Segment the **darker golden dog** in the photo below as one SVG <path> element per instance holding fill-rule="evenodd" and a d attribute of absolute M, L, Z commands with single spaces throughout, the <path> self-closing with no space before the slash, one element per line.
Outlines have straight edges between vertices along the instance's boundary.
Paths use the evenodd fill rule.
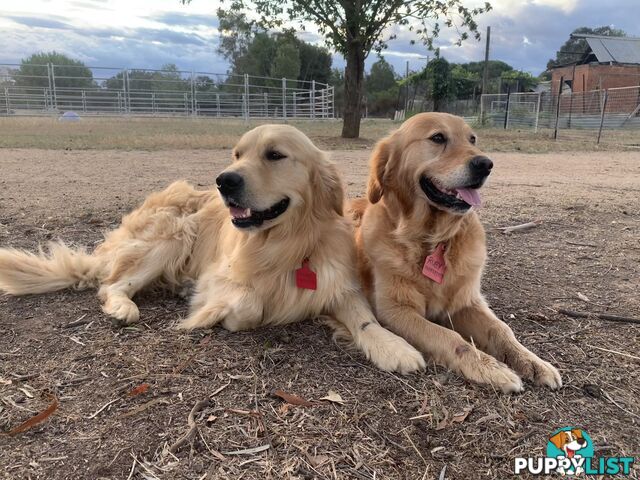
<path fill-rule="evenodd" d="M 490 384 L 505 392 L 516 392 L 522 389 L 521 377 L 555 389 L 561 386 L 561 376 L 552 365 L 542 360 L 519 343 L 510 328 L 496 317 L 481 294 L 480 283 L 486 257 L 485 232 L 473 208 L 480 205 L 479 190 L 492 170 L 492 162 L 476 147 L 476 135 L 461 118 L 446 114 L 424 113 L 409 119 L 395 132 L 378 143 L 373 153 L 366 200 L 360 199 L 351 204 L 352 214 L 360 223 L 356 236 L 361 277 L 366 292 L 382 323 L 440 364 L 456 370 L 470 380 Z"/>
<path fill-rule="evenodd" d="M 139 291 L 153 284 L 160 284 L 176 289 L 189 282 L 195 282 L 190 315 L 180 323 L 180 328 L 190 329 L 220 325 L 232 331 L 251 329 L 264 325 L 284 324 L 322 315 L 331 317 L 348 330 L 358 348 L 381 369 L 408 372 L 423 368 L 422 355 L 401 338 L 380 326 L 373 315 L 358 283 L 351 221 L 343 216 L 344 189 L 335 165 L 302 133 L 290 126 L 266 124 L 246 133 L 234 148 L 232 164 L 217 177 L 218 191 L 198 191 L 185 182 L 176 182 L 164 191 L 150 195 L 141 207 L 124 217 L 119 228 L 107 234 L 104 242 L 91 254 L 69 248 L 63 244 L 53 244 L 49 253 L 33 254 L 13 249 L 0 249 L 0 291 L 15 295 L 40 293 L 71 287 L 97 286 L 106 314 L 128 323 L 138 321 L 139 311 L 132 298 Z"/>

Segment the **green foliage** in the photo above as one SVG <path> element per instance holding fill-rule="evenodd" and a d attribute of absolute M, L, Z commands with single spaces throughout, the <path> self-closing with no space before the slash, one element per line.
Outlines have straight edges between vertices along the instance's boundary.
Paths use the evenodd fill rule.
<path fill-rule="evenodd" d="M 334 107 L 336 112 L 342 112 L 344 107 L 345 83 L 344 75 L 343 70 L 335 68 L 331 70 L 331 74 L 329 80 L 329 84 L 334 87 Z"/>
<path fill-rule="evenodd" d="M 162 66 L 162 71 L 139 70 L 135 69 L 127 71 L 129 81 L 127 86 L 131 91 L 142 90 L 161 92 L 173 91 L 184 92 L 191 91 L 190 79 L 183 79 L 180 74 L 175 64 L 167 64 Z M 122 90 L 124 87 L 123 81 L 124 73 L 120 71 L 118 74 L 106 80 L 105 84 L 108 89 L 118 89 Z M 201 85 L 208 84 L 202 77 L 198 77 Z"/>
<path fill-rule="evenodd" d="M 579 38 L 569 38 L 561 47 L 554 59 L 550 59 L 547 64 L 547 70 L 563 65 L 572 64 L 581 60 L 588 50 L 588 45 L 585 39 Z M 607 36 L 620 37 L 627 36 L 623 30 L 613 28 L 609 26 L 596 27 L 598 28 L 581 27 L 574 30 L 571 34 L 583 34 Z"/>
<path fill-rule="evenodd" d="M 530 73 L 518 70 L 504 71 L 501 76 L 503 83 L 508 85 L 513 92 L 526 91 L 534 87 L 539 83 L 540 79 L 530 74 Z"/>
<path fill-rule="evenodd" d="M 451 66 L 446 59 L 440 57 L 430 61 L 426 69 L 427 73 L 427 77 L 431 85 L 431 95 L 433 102 L 433 110 L 437 112 L 442 110 L 444 103 L 450 99 L 455 97 L 455 86 L 452 80 L 451 73 Z"/>
<path fill-rule="evenodd" d="M 384 58 L 380 57 L 380 59 L 372 65 L 369 75 L 367 75 L 366 80 L 367 103 L 369 115 L 387 116 L 391 116 L 397 107 L 399 88 L 395 72 L 393 68 Z"/>
<path fill-rule="evenodd" d="M 14 73 L 15 85 L 25 87 L 37 87 L 48 88 L 49 84 L 48 71 L 46 65 L 50 63 L 56 66 L 54 71 L 56 79 L 56 87 L 68 87 L 87 88 L 96 86 L 93 77 L 91 70 L 85 66 L 83 62 L 75 60 L 63 54 L 53 51 L 46 53 L 43 52 L 34 54 L 27 58 L 22 60 L 20 66 Z M 73 78 L 63 78 L 65 77 L 75 77 Z"/>
<path fill-rule="evenodd" d="M 271 68 L 271 76 L 275 78 L 283 78 L 294 79 L 299 77 L 301 64 L 299 51 L 295 44 L 291 42 L 282 42 L 278 47 Z"/>

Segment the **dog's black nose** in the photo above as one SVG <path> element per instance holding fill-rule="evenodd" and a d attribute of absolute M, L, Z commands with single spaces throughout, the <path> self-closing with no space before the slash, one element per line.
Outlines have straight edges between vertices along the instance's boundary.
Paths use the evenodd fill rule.
<path fill-rule="evenodd" d="M 577 438 L 576 440 L 578 444 L 583 445 L 585 445 L 587 443 L 585 439 L 583 438 Z"/>
<path fill-rule="evenodd" d="M 469 166 L 473 175 L 479 177 L 485 177 L 490 174 L 493 167 L 493 163 L 488 157 L 484 156 L 476 156 L 471 159 Z"/>
<path fill-rule="evenodd" d="M 226 172 L 219 175 L 216 179 L 216 183 L 220 192 L 224 195 L 228 195 L 236 193 L 242 189 L 244 185 L 244 180 L 242 176 L 234 172 Z"/>

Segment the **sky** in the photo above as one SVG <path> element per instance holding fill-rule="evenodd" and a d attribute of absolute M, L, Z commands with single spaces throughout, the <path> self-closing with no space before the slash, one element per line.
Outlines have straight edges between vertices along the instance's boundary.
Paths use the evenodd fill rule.
<path fill-rule="evenodd" d="M 216 0 L 194 0 L 188 6 L 174 0 L 0 0 L 0 64 L 15 63 L 35 52 L 55 50 L 82 61 L 88 66 L 159 68 L 164 64 L 175 63 L 181 70 L 225 74 L 230 66 L 215 52 L 219 36 L 215 12 L 219 5 Z M 638 0 L 492 0 L 492 12 L 476 17 L 482 34 L 491 25 L 491 41 L 490 58 L 504 61 L 516 68 L 537 75 L 543 71 L 547 62 L 568 38 L 571 31 L 578 27 L 610 25 L 624 30 L 630 35 L 640 36 L 640 23 L 638 19 Z M 428 56 L 434 56 L 419 42 L 411 46 L 410 41 L 416 37 L 404 27 L 392 26 L 385 34 L 394 34 L 398 37 L 390 42 L 384 56 L 399 73 L 404 73 L 406 61 L 414 71 L 424 66 Z M 482 61 L 484 56 L 484 41 L 467 40 L 460 48 L 452 44 L 457 39 L 455 31 L 443 30 L 437 42 L 443 57 L 452 62 Z M 322 39 L 311 24 L 300 38 L 321 45 Z M 335 53 L 334 67 L 344 68 L 344 59 Z M 373 51 L 367 62 L 368 67 L 377 59 Z M 466 0 L 465 4 L 471 6 L 480 0 Z"/>

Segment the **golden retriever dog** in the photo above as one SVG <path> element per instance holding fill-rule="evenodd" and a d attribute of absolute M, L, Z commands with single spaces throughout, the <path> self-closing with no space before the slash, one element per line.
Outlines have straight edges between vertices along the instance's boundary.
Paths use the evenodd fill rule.
<path fill-rule="evenodd" d="M 343 214 L 344 191 L 336 166 L 303 134 L 293 127 L 282 125 L 266 125 L 255 128 L 243 136 L 233 150 L 233 163 L 216 178 L 217 191 L 198 191 L 184 181 L 176 182 L 163 191 L 150 195 L 138 209 L 124 217 L 119 228 L 109 233 L 92 254 L 70 248 L 61 243 L 51 245 L 48 253 L 33 254 L 13 249 L 0 249 L 0 290 L 13 295 L 35 294 L 73 287 L 97 286 L 105 314 L 127 323 L 138 321 L 139 311 L 131 297 L 147 286 L 158 283 L 177 290 L 190 281 L 196 283 L 189 316 L 178 325 L 182 329 L 204 328 L 219 324 L 231 331 L 246 330 L 265 325 L 280 325 L 322 315 L 330 316 L 349 332 L 354 344 L 376 365 L 383 370 L 406 373 L 424 368 L 423 356 L 403 339 L 380 326 L 360 288 L 357 275 L 352 223 Z"/>
<path fill-rule="evenodd" d="M 506 393 L 522 391 L 521 376 L 538 384 L 559 388 L 562 384 L 558 371 L 519 343 L 510 328 L 496 317 L 481 294 L 481 277 L 486 258 L 485 233 L 475 210 L 481 203 L 478 191 L 490 174 L 493 164 L 476 145 L 476 135 L 461 118 L 442 113 L 423 113 L 408 119 L 399 129 L 378 143 L 372 155 L 366 199 L 359 199 L 351 203 L 351 214 L 359 223 L 356 233 L 359 268 L 364 289 L 381 323 L 439 363 L 460 373 L 469 380 L 492 385 Z"/>

